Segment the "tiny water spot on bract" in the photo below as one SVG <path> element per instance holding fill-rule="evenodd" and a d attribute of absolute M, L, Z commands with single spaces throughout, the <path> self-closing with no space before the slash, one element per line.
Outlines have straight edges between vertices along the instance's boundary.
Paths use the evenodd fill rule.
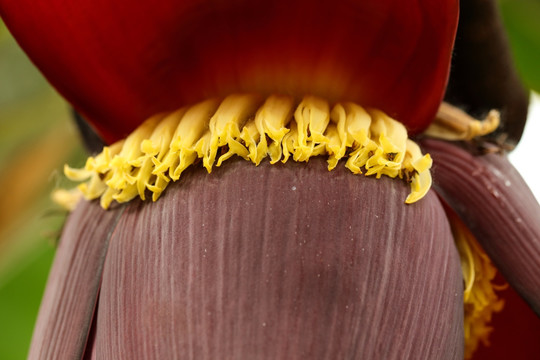
<path fill-rule="evenodd" d="M 297 189 L 296 186 L 292 186 L 291 189 L 293 191 L 295 191 Z"/>

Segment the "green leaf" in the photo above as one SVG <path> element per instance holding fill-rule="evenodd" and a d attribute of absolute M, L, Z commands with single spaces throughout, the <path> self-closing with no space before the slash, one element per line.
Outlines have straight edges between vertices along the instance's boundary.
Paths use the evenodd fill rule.
<path fill-rule="evenodd" d="M 499 0 L 504 23 L 507 29 L 517 68 L 527 86 L 536 91 L 540 91 L 540 2 L 537 0 Z"/>
<path fill-rule="evenodd" d="M 28 255 L 28 263 L 18 273 L 14 275 L 6 282 L 0 285 L 0 319 L 2 319 L 2 326 L 0 326 L 0 359 L 25 359 L 27 355 L 34 325 L 45 284 L 54 253 L 54 247 L 45 242 L 41 242 Z"/>

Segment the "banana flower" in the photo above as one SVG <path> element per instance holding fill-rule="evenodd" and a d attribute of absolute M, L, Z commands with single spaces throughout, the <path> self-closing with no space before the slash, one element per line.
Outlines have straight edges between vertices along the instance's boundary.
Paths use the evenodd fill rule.
<path fill-rule="evenodd" d="M 447 86 L 459 12 L 458 0 L 228 1 L 0 0 L 0 14 L 18 42 L 49 81 L 104 140 L 106 146 L 80 169 L 65 167 L 67 177 L 83 182 L 74 193 L 57 192 L 57 197 L 74 208 L 65 225 L 38 318 L 29 357 L 35 359 L 455 359 L 472 358 L 480 343 L 488 343 L 493 313 L 519 308 L 540 335 L 533 312 L 517 298 L 503 305 L 506 292 L 496 278 L 495 265 L 536 313 L 540 312 L 540 208 L 523 181 L 503 154 L 505 141 L 489 142 L 501 119 L 497 110 L 477 121 L 455 107 L 442 102 Z M 505 111 L 497 134 L 516 141 L 515 127 Z M 464 86 L 451 80 L 448 96 L 459 96 Z M 540 349 L 531 344 L 522 348 L 538 357 Z"/>

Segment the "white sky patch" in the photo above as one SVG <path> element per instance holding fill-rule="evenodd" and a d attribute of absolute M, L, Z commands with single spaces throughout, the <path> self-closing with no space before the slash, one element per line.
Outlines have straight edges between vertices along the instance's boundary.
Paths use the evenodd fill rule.
<path fill-rule="evenodd" d="M 531 189 L 537 199 L 540 203 L 540 95 L 534 92 L 531 97 L 528 119 L 522 138 L 515 150 L 510 153 L 509 158 L 512 164 L 516 167 Z"/>

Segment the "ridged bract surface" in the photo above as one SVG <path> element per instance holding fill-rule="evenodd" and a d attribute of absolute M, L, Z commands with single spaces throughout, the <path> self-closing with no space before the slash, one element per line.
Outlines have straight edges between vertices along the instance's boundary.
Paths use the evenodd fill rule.
<path fill-rule="evenodd" d="M 504 155 L 490 154 L 482 156 L 474 156 L 459 147 L 440 141 L 430 140 L 422 142 L 424 149 L 430 152 L 434 159 L 434 187 L 460 216 L 471 230 L 503 275 L 531 306 L 540 315 L 540 206 L 522 178 Z"/>
<path fill-rule="evenodd" d="M 29 355 L 29 359 L 80 359 L 83 355 L 100 287 L 104 260 L 107 252 L 109 239 L 124 209 L 118 208 L 109 212 L 96 212 L 95 204 L 84 202 L 78 208 L 70 217 L 65 226 L 53 266 L 50 273 L 33 336 Z"/>
<path fill-rule="evenodd" d="M 463 291 L 459 261 L 444 212 L 436 196 L 431 192 L 419 203 L 407 206 L 403 202 L 409 187 L 400 181 L 385 179 L 378 180 L 351 174 L 342 166 L 329 173 L 323 160 L 316 158 L 305 164 L 271 165 L 264 163 L 257 167 L 244 161 L 232 161 L 208 175 L 202 168 L 189 171 L 155 203 L 134 201 L 127 205 L 110 238 L 93 331 L 86 355 L 93 358 L 166 359 L 463 359 Z M 79 227 L 103 211 L 96 202 L 89 211 L 87 203 L 79 207 L 68 222 L 79 221 Z M 75 240 L 71 231 L 65 231 L 61 247 Z M 81 211 L 87 212 L 88 220 L 79 219 Z"/>

